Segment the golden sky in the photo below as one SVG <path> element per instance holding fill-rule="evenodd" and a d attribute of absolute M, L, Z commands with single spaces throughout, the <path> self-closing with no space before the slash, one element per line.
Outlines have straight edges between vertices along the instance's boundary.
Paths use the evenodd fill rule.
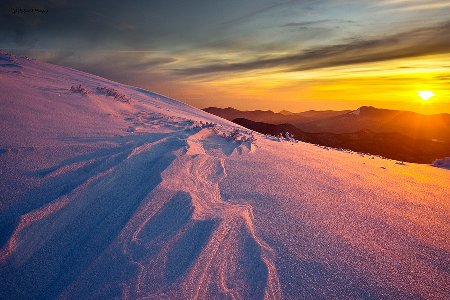
<path fill-rule="evenodd" d="M 199 107 L 214 106 L 226 107 L 231 106 L 245 110 L 262 109 L 299 111 L 312 109 L 317 110 L 327 110 L 352 109 L 364 105 L 368 105 L 384 108 L 409 110 L 428 114 L 446 112 L 450 113 L 450 67 L 444 65 L 450 63 L 450 55 L 445 54 L 368 63 L 303 71 L 286 71 L 282 69 L 265 70 L 258 72 L 247 72 L 238 76 L 222 76 L 210 79 L 185 81 L 180 90 L 173 90 L 169 87 L 164 88 L 176 98 L 190 99 L 192 104 Z M 432 91 L 436 95 L 427 101 L 423 101 L 418 95 L 418 91 Z M 208 98 L 203 95 L 214 95 Z"/>
<path fill-rule="evenodd" d="M 121 82 L 145 88 L 186 102 L 201 108 L 212 106 L 243 109 L 286 110 L 294 111 L 355 109 L 364 105 L 386 108 L 409 110 L 430 114 L 450 111 L 450 0 L 240 0 L 216 1 L 194 0 L 190 1 L 164 0 L 112 4 L 105 0 L 98 0 L 87 3 L 54 0 L 38 2 L 49 13 L 41 15 L 28 15 L 6 14 L 0 21 L 0 47 L 15 53 L 28 55 L 46 61 L 79 69 Z M 425 102 L 417 95 L 419 91 L 431 91 L 436 95 Z M 12 11 L 15 1 L 6 1 L 2 6 L 3 11 Z"/>

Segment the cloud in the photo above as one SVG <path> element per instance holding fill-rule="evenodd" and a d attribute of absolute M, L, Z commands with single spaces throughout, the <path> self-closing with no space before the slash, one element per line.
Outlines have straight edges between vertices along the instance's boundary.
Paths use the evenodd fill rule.
<path fill-rule="evenodd" d="M 37 50 L 27 49 L 6 49 L 20 55 L 30 56 L 40 60 L 59 65 L 70 67 L 123 83 L 145 87 L 150 83 L 164 83 L 172 81 L 175 77 L 162 70 L 169 65 L 178 62 L 176 58 L 164 55 L 158 52 L 148 51 L 97 51 L 93 52 L 89 51 L 84 52 L 68 50 L 57 51 L 46 49 Z"/>
<path fill-rule="evenodd" d="M 45 51 L 37 57 L 44 55 L 45 60 L 49 62 L 62 65 L 75 63 L 81 66 L 88 66 L 93 69 L 103 66 L 107 66 L 123 71 L 121 72 L 136 71 L 144 71 L 150 68 L 154 68 L 169 64 L 177 61 L 177 59 L 169 56 L 161 56 L 157 53 L 149 52 L 111 51 L 98 51 L 91 53 L 76 53 L 72 51 Z M 83 60 L 79 60 L 82 56 Z"/>
<path fill-rule="evenodd" d="M 321 19 L 323 20 L 318 20 L 299 22 L 292 22 L 284 24 L 280 27 L 301 27 L 301 28 L 305 27 L 314 26 L 318 25 L 331 23 L 346 24 L 352 24 L 356 22 L 350 20 L 330 19 Z"/>
<path fill-rule="evenodd" d="M 255 70 L 275 68 L 281 68 L 292 71 L 305 70 L 339 66 L 373 62 L 403 58 L 437 54 L 450 53 L 450 21 L 437 26 L 414 29 L 406 32 L 383 37 L 376 39 L 355 39 L 348 43 L 313 48 L 299 53 L 270 57 L 262 57 L 258 59 L 240 62 L 213 64 L 207 64 L 181 70 L 173 70 L 180 75 L 205 75 L 216 73 L 242 72 Z"/>
<path fill-rule="evenodd" d="M 221 3 L 214 5 L 205 5 L 203 0 L 182 1 L 170 0 L 140 1 L 131 4 L 121 1 L 96 0 L 92 1 L 65 1 L 5 0 L 0 2 L 0 44 L 4 47 L 16 47 L 65 49 L 92 50 L 103 48 L 115 48 L 146 49 L 158 47 L 163 48 L 173 48 L 185 46 L 203 40 L 214 23 L 226 3 Z M 29 13 L 25 14 L 13 14 L 13 8 L 31 9 L 36 8 L 49 10 L 44 14 Z M 213 10 L 218 5 L 219 9 Z"/>
<path fill-rule="evenodd" d="M 103 46 L 119 42 L 126 44 L 136 43 L 136 36 L 130 33 L 133 29 L 133 25 L 127 22 L 126 18 L 115 17 L 112 10 L 101 1 L 90 3 L 80 3 L 65 1 L 7 1 L 0 3 L 1 14 L 0 19 L 0 42 L 7 45 L 34 48 L 44 47 L 51 48 L 74 48 L 79 49 L 88 48 L 101 42 Z M 13 13 L 14 9 L 35 9 L 35 8 L 48 11 L 44 13 Z"/>
<path fill-rule="evenodd" d="M 450 7 L 450 1 L 434 0 L 430 1 L 430 0 L 426 1 L 420 0 L 385 0 L 378 3 L 378 5 L 383 6 L 388 6 L 392 7 L 390 11 L 419 11 L 428 10 L 441 9 Z"/>
<path fill-rule="evenodd" d="M 412 11 L 429 10 L 446 8 L 450 7 L 450 2 L 445 2 L 447 3 L 432 3 L 416 5 L 409 6 L 396 9 L 399 11 Z"/>
<path fill-rule="evenodd" d="M 231 25 L 235 25 L 244 22 L 246 22 L 255 17 L 265 13 L 279 8 L 282 7 L 294 4 L 295 4 L 299 1 L 291 0 L 281 2 L 272 4 L 249 12 L 238 17 L 221 23 L 221 25 L 225 25 L 226 26 Z"/>

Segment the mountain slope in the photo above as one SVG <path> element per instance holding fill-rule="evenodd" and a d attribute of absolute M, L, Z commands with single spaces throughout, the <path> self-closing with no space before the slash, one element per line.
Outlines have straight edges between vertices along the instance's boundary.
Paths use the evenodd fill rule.
<path fill-rule="evenodd" d="M 44 298 L 87 299 L 109 298 L 188 299 L 227 298 L 234 299 L 405 298 L 425 298 L 444 299 L 449 297 L 450 205 L 448 199 L 450 172 L 429 166 L 412 164 L 398 165 L 394 161 L 325 149 L 308 144 L 274 141 L 253 133 L 225 120 L 163 96 L 74 70 L 0 53 L 0 176 L 0 231 L 0 299 L 40 299 Z"/>

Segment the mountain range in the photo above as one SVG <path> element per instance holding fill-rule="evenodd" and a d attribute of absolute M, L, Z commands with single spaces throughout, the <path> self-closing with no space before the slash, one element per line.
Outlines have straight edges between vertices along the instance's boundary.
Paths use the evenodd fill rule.
<path fill-rule="evenodd" d="M 412 112 L 386 109 L 381 109 L 368 106 L 363 106 L 356 110 L 352 111 L 309 111 L 297 113 L 282 112 L 278 113 L 270 111 L 241 111 L 231 108 L 221 108 L 211 107 L 203 109 L 206 111 L 232 121 L 237 118 L 243 118 L 257 122 L 262 122 L 272 124 L 291 124 L 301 130 L 312 133 L 326 132 L 333 133 L 351 133 L 363 130 L 369 130 L 374 132 L 391 133 L 400 133 L 415 139 L 421 139 L 443 141 L 450 142 L 450 114 L 445 114 L 425 115 Z"/>
<path fill-rule="evenodd" d="M 267 111 L 258 110 L 252 111 L 241 111 L 230 107 L 226 108 L 209 107 L 202 110 L 231 121 L 237 118 L 244 118 L 258 122 L 262 122 L 274 124 L 283 124 L 288 123 L 293 125 L 299 127 L 303 124 L 334 117 L 348 113 L 351 111 L 312 111 L 314 110 L 298 113 L 293 113 L 285 110 L 278 113 L 269 110 Z"/>
<path fill-rule="evenodd" d="M 207 108 L 206 111 L 227 119 L 248 128 L 264 134 L 278 135 L 287 132 L 291 133 L 295 138 L 305 142 L 338 148 L 343 148 L 355 151 L 369 153 L 403 161 L 421 163 L 430 163 L 437 159 L 450 156 L 450 115 L 446 114 L 430 115 L 422 115 L 416 113 L 367 107 L 362 107 L 354 111 L 309 111 L 301 113 L 290 113 L 285 111 L 278 113 L 270 111 L 241 111 L 230 108 L 223 109 L 217 108 Z"/>

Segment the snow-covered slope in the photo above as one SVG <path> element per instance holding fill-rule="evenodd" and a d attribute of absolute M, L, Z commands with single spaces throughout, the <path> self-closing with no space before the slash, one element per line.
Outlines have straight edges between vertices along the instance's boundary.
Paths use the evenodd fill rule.
<path fill-rule="evenodd" d="M 425 165 L 406 164 L 371 156 L 338 151 L 308 144 L 274 140 L 255 134 L 257 141 L 235 141 L 252 134 L 230 134 L 235 127 L 232 123 L 166 97 L 74 70 L 0 53 L 0 283 L 0 299 L 56 298 L 77 299 L 139 298 L 152 299 L 330 299 L 450 299 L 450 171 Z M 127 103 L 106 95 L 96 87 L 105 87 L 131 100 Z M 89 94 L 83 95 L 69 89 L 80 84 Z"/>

